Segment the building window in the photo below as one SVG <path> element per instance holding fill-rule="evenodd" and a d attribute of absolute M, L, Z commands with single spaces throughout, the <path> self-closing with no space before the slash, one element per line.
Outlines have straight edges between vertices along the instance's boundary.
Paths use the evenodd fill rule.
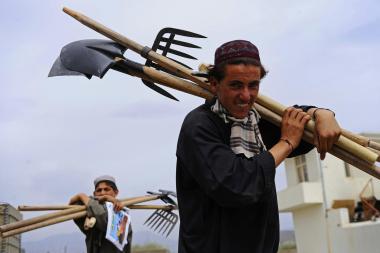
<path fill-rule="evenodd" d="M 309 180 L 307 169 L 306 161 L 306 157 L 305 155 L 302 155 L 295 157 L 295 163 L 298 176 L 299 183 L 300 182 L 308 182 Z"/>
<path fill-rule="evenodd" d="M 350 166 L 349 164 L 345 162 L 344 164 L 345 172 L 346 177 L 351 177 L 351 173 Z"/>

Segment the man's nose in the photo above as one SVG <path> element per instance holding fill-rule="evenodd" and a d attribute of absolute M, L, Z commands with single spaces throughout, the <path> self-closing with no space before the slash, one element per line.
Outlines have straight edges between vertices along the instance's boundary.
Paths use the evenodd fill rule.
<path fill-rule="evenodd" d="M 244 87 L 241 91 L 240 94 L 240 98 L 243 102 L 247 102 L 250 101 L 251 97 L 250 91 L 249 91 L 248 87 Z"/>

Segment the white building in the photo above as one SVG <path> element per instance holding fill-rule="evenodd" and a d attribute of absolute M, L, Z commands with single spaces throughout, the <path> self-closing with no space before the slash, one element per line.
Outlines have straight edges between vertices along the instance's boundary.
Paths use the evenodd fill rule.
<path fill-rule="evenodd" d="M 321 161 L 315 149 L 308 154 L 285 160 L 286 175 L 288 188 L 278 193 L 279 212 L 291 212 L 293 217 L 297 248 L 297 253 L 367 253 L 380 252 L 380 220 L 356 222 L 351 222 L 354 215 L 354 209 L 361 200 L 360 196 L 367 198 L 372 197 L 380 199 L 380 180 L 374 178 L 372 182 L 368 180 L 373 177 L 353 167 L 331 155 L 327 155 L 325 160 Z M 376 141 L 380 141 L 380 134 L 372 134 L 368 137 Z"/>
<path fill-rule="evenodd" d="M 11 223 L 22 220 L 22 216 L 20 212 L 12 206 L 6 203 L 0 203 L 0 225 L 8 224 Z M 21 235 L 17 235 L 5 238 L 0 237 L 0 253 L 21 253 Z"/>

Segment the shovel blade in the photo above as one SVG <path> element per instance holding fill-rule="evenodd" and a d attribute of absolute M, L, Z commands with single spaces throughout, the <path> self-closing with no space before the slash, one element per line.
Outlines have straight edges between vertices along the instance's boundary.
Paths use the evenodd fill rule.
<path fill-rule="evenodd" d="M 50 70 L 49 76 L 66 75 L 78 75 L 82 74 L 90 78 L 93 74 L 101 79 L 115 63 L 114 57 L 118 57 L 123 58 L 123 53 L 125 52 L 126 48 L 112 41 L 95 39 L 88 40 L 80 40 L 68 44 L 62 48 L 60 55 Z"/>

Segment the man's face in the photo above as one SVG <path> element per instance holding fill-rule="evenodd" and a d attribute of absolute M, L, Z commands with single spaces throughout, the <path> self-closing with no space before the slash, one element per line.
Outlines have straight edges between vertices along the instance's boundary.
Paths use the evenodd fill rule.
<path fill-rule="evenodd" d="M 225 77 L 221 81 L 211 80 L 211 89 L 218 98 L 220 102 L 228 111 L 233 117 L 240 119 L 245 118 L 248 114 L 256 99 L 259 91 L 260 77 L 260 67 L 252 65 L 237 64 L 239 65 L 225 65 Z"/>
<path fill-rule="evenodd" d="M 116 197 L 118 193 L 118 191 L 116 191 L 111 187 L 104 182 L 100 182 L 97 186 L 94 192 L 94 196 L 97 197 L 99 197 L 107 195 L 114 197 Z"/>

